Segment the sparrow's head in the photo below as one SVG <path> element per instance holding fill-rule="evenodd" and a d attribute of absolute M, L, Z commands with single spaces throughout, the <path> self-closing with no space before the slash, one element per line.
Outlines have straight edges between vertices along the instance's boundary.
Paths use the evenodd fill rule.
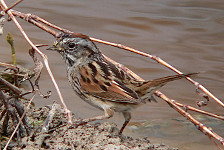
<path fill-rule="evenodd" d="M 65 60 L 66 62 L 69 66 L 73 66 L 74 63 L 85 62 L 89 62 L 87 61 L 93 59 L 97 59 L 102 56 L 101 52 L 98 49 L 94 43 L 90 40 L 88 36 L 78 33 L 73 33 L 67 34 L 69 33 L 64 33 L 59 36 L 58 36 L 57 40 L 54 45 L 48 48 L 47 50 L 51 50 L 58 51 L 62 56 Z"/>

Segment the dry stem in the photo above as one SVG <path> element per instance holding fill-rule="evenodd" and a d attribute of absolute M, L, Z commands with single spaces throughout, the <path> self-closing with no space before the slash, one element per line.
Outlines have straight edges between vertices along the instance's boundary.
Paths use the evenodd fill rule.
<path fill-rule="evenodd" d="M 46 68 L 55 87 L 59 97 L 67 114 L 68 114 L 68 121 L 70 125 L 72 123 L 71 118 L 71 112 L 67 107 L 65 103 L 59 88 L 57 84 L 55 79 L 54 78 L 50 68 L 49 65 L 47 56 L 38 49 L 29 38 L 23 29 L 14 16 L 11 11 L 10 9 L 7 13 L 11 18 L 13 20 L 17 27 L 20 31 L 26 40 L 30 45 L 42 58 L 44 62 Z M 5 0 L 1 0 L 1 4 L 4 9 L 7 10 L 8 8 L 4 1 Z"/>
<path fill-rule="evenodd" d="M 96 42 L 97 42 L 109 45 L 123 49 L 128 51 L 133 52 L 140 55 L 151 58 L 152 59 L 163 65 L 173 71 L 179 74 L 183 74 L 184 73 L 180 71 L 175 68 L 157 56 L 151 55 L 129 47 L 123 45 L 110 42 L 90 37 L 90 39 Z M 186 77 L 186 79 L 192 83 L 198 88 L 200 89 L 206 94 L 216 101 L 217 103 L 223 107 L 224 107 L 224 105 L 221 100 L 220 100 L 217 98 L 203 86 L 199 83 L 195 81 L 189 77 Z"/>
<path fill-rule="evenodd" d="M 207 127 L 195 119 L 188 113 L 182 109 L 178 106 L 180 103 L 177 105 L 174 100 L 171 99 L 166 96 L 161 92 L 158 89 L 155 93 L 157 96 L 161 98 L 169 104 L 169 105 L 183 116 L 185 117 L 194 124 L 197 128 L 199 130 L 203 133 L 209 137 L 212 137 L 219 141 L 223 146 L 224 144 L 224 139 L 220 136 L 214 132 L 212 130 L 210 127 Z M 126 67 L 124 66 L 120 66 L 122 65 L 118 63 L 109 58 L 104 55 L 105 58 L 109 61 L 116 65 L 123 67 L 121 68 L 123 69 L 129 73 L 138 80 L 140 81 L 144 81 L 144 79 L 143 79 L 130 70 Z M 218 117 L 215 115 L 201 110 L 199 111 L 196 112 L 198 112 L 215 117 L 220 119 L 220 117 L 223 119 L 223 116 L 220 116 Z M 192 109 L 190 106 L 189 108 L 196 111 L 196 110 L 197 109 Z M 183 107 L 185 105 L 181 104 L 182 106 L 180 107 Z"/>
<path fill-rule="evenodd" d="M 18 1 L 11 6 L 4 10 L 5 13 L 9 12 L 7 11 L 9 10 L 16 6 L 17 5 L 24 0 L 20 0 Z"/>
<path fill-rule="evenodd" d="M 19 117 L 19 121 L 16 127 L 10 137 L 8 141 L 3 150 L 7 150 L 7 148 L 11 141 L 17 130 L 22 122 L 23 118 L 25 117 L 26 113 L 29 108 L 31 103 L 32 103 L 32 99 L 33 100 L 35 96 L 35 92 L 34 91 L 33 95 L 30 100 L 26 108 L 21 117 L 20 119 Z"/>
<path fill-rule="evenodd" d="M 11 84 L 7 81 L 4 79 L 0 77 L 0 83 L 6 86 L 16 94 L 19 95 L 22 93 L 20 89 L 17 87 Z"/>

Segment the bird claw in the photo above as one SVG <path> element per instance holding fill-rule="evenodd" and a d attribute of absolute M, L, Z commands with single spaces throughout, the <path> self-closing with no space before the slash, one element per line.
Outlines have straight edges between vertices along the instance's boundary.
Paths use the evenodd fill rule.
<path fill-rule="evenodd" d="M 77 120 L 73 122 L 69 128 L 71 129 L 72 128 L 77 128 L 78 126 L 86 124 L 87 122 L 83 120 Z"/>

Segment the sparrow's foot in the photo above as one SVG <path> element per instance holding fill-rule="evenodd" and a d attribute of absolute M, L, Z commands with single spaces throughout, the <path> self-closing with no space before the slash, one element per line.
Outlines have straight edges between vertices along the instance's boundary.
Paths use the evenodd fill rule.
<path fill-rule="evenodd" d="M 87 124 L 89 122 L 87 122 L 83 120 L 77 120 L 73 122 L 69 128 L 71 129 L 72 128 L 77 128 L 78 126 Z"/>

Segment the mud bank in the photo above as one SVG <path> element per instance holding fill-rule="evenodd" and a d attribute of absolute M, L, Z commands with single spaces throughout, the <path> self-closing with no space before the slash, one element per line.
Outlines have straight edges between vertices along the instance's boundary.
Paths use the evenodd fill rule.
<path fill-rule="evenodd" d="M 53 119 L 50 124 L 48 132 L 43 132 L 42 129 L 44 123 L 51 109 L 51 106 L 41 107 L 43 108 L 37 108 L 33 107 L 29 109 L 28 116 L 29 120 L 31 123 L 33 130 L 30 136 L 24 137 L 18 141 L 14 141 L 9 145 L 8 149 L 36 149 L 34 150 L 43 149 L 60 149 L 64 150 L 81 149 L 104 149 L 108 150 L 115 149 L 120 149 L 124 150 L 133 149 L 145 149 L 168 150 L 177 150 L 176 148 L 172 148 L 163 144 L 152 144 L 148 138 L 134 138 L 127 136 L 123 135 L 119 136 L 118 134 L 119 130 L 116 126 L 116 124 L 110 123 L 105 121 L 102 124 L 98 123 L 93 123 L 80 126 L 76 128 L 70 128 L 66 125 L 67 121 L 66 115 L 62 111 L 61 107 L 58 104 Z M 3 148 L 6 141 L 2 140 L 1 143 L 1 147 Z"/>

